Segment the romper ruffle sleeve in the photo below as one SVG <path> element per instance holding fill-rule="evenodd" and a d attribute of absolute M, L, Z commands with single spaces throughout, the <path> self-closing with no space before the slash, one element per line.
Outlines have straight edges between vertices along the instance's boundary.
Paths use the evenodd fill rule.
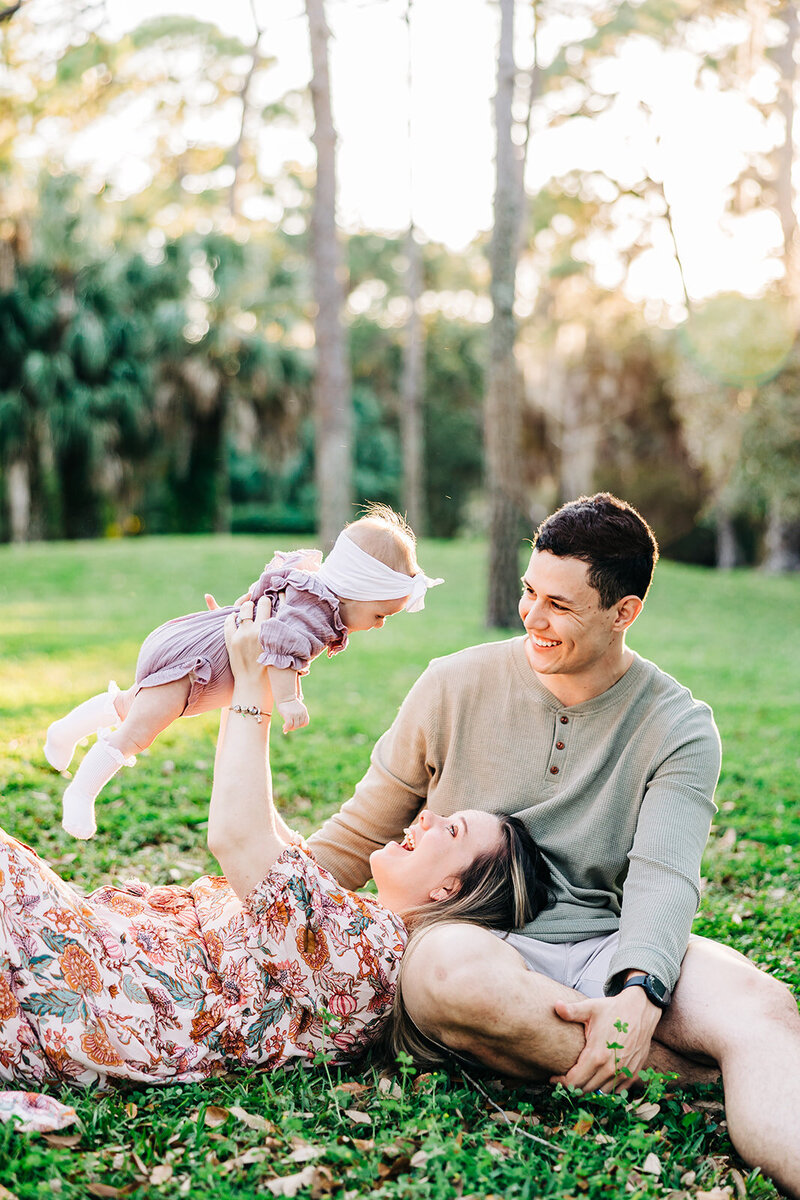
<path fill-rule="evenodd" d="M 260 664 L 307 674 L 310 662 L 324 650 L 331 656 L 345 649 L 349 636 L 340 616 L 338 598 L 317 576 L 322 553 L 314 550 L 299 550 L 291 553 L 277 552 L 250 590 L 251 599 L 256 603 L 265 594 L 272 601 L 272 616 L 260 625 L 260 642 L 263 650 L 258 659 Z"/>

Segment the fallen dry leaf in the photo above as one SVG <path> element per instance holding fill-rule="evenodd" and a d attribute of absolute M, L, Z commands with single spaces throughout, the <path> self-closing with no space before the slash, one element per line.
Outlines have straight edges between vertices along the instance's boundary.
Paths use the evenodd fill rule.
<path fill-rule="evenodd" d="M 271 1193 L 276 1196 L 293 1197 L 303 1188 L 313 1186 L 318 1169 L 312 1166 L 307 1166 L 300 1172 L 292 1175 L 275 1178 L 266 1182 L 266 1186 Z"/>
<path fill-rule="evenodd" d="M 354 1081 L 350 1081 L 336 1086 L 335 1091 L 342 1092 L 354 1096 L 360 1096 L 370 1089 L 365 1084 Z"/>
<path fill-rule="evenodd" d="M 217 1105 L 210 1105 L 205 1109 L 204 1120 L 204 1124 L 210 1128 L 215 1128 L 225 1123 L 230 1114 L 228 1109 Z"/>
<path fill-rule="evenodd" d="M 135 1103 L 131 1102 L 124 1106 L 124 1110 L 127 1116 L 131 1118 L 135 1118 L 138 1112 L 138 1107 Z"/>
<path fill-rule="evenodd" d="M 697 1176 L 695 1170 L 690 1170 L 681 1175 L 680 1179 L 680 1183 L 686 1187 L 689 1187 L 695 1183 Z"/>
<path fill-rule="evenodd" d="M 494 1157 L 509 1158 L 512 1152 L 511 1148 L 502 1143 L 490 1140 L 486 1144 L 487 1149 Z"/>
<path fill-rule="evenodd" d="M 8 1189 L 4 1185 L 0 1184 L 0 1200 L 18 1200 L 18 1197 Z"/>
<path fill-rule="evenodd" d="M 360 1110 L 352 1109 L 345 1110 L 345 1114 L 352 1122 L 359 1124 L 372 1124 L 372 1117 L 367 1113 Z"/>
<path fill-rule="evenodd" d="M 97 1182 L 90 1182 L 87 1186 L 87 1192 L 93 1196 L 107 1198 L 117 1198 L 123 1195 L 122 1189 L 117 1187 Z"/>
<path fill-rule="evenodd" d="M 378 1086 L 379 1092 L 394 1099 L 402 1099 L 403 1094 L 402 1090 L 396 1081 L 387 1076 L 383 1076 L 379 1079 Z"/>
<path fill-rule="evenodd" d="M 652 1120 L 661 1110 L 658 1104 L 650 1102 L 644 1102 L 633 1108 L 633 1115 L 644 1121 Z"/>
<path fill-rule="evenodd" d="M 173 1168 L 169 1163 L 160 1164 L 153 1169 L 150 1175 L 150 1183 L 157 1186 L 166 1182 L 172 1178 L 173 1172 Z"/>
<path fill-rule="evenodd" d="M 317 1200 L 324 1195 L 328 1195 L 338 1187 L 330 1170 L 323 1166 L 313 1167 L 315 1174 L 311 1186 L 311 1196 L 312 1200 Z"/>
<path fill-rule="evenodd" d="M 737 1169 L 731 1167 L 730 1172 L 730 1176 L 732 1180 L 737 1197 L 741 1200 L 746 1200 L 747 1192 L 746 1185 L 743 1177 Z"/>
<path fill-rule="evenodd" d="M 268 1121 L 260 1115 L 250 1113 L 238 1106 L 231 1106 L 229 1110 L 230 1115 L 251 1129 L 263 1132 L 267 1132 L 273 1128 L 272 1123 Z"/>
<path fill-rule="evenodd" d="M 47 1133 L 42 1135 L 43 1140 L 49 1145 L 56 1148 L 69 1148 L 77 1146 L 81 1141 L 81 1134 L 64 1135 L 52 1134 Z M 2 1200 L 2 1193 L 0 1193 L 0 1200 Z"/>
<path fill-rule="evenodd" d="M 242 1153 L 226 1160 L 218 1168 L 221 1174 L 227 1173 L 238 1168 L 238 1167 L 251 1165 L 263 1161 L 267 1158 L 272 1156 L 272 1151 L 265 1147 L 252 1147 Z"/>
<path fill-rule="evenodd" d="M 427 1090 L 431 1085 L 434 1078 L 434 1074 L 430 1072 L 420 1074 L 416 1077 L 412 1085 L 412 1089 L 414 1092 L 418 1092 L 422 1090 Z"/>
<path fill-rule="evenodd" d="M 383 1182 L 392 1180 L 407 1172 L 411 1166 L 411 1161 L 407 1155 L 400 1155 L 388 1163 L 382 1161 L 378 1166 L 378 1177 Z"/>
<path fill-rule="evenodd" d="M 423 1167 L 427 1162 L 429 1157 L 428 1153 L 422 1150 L 418 1150 L 410 1159 L 410 1166 L 413 1168 Z"/>
<path fill-rule="evenodd" d="M 695 1193 L 696 1200 L 730 1200 L 733 1190 L 729 1185 L 721 1188 L 713 1188 L 707 1191 L 699 1191 Z"/>
<path fill-rule="evenodd" d="M 588 1116 L 579 1119 L 573 1127 L 573 1132 L 580 1136 L 585 1136 L 594 1123 L 593 1117 Z"/>
<path fill-rule="evenodd" d="M 374 1150 L 375 1146 L 375 1142 L 374 1139 L 362 1139 L 354 1137 L 352 1141 L 354 1148 L 362 1152 Z"/>
<path fill-rule="evenodd" d="M 650 1152 L 647 1156 L 644 1163 L 641 1168 L 644 1173 L 656 1176 L 661 1176 L 662 1166 L 659 1158 L 654 1152 Z"/>
<path fill-rule="evenodd" d="M 296 1137 L 293 1141 L 293 1149 L 289 1156 L 289 1160 L 298 1163 L 310 1162 L 324 1153 L 324 1149 L 306 1142 Z"/>

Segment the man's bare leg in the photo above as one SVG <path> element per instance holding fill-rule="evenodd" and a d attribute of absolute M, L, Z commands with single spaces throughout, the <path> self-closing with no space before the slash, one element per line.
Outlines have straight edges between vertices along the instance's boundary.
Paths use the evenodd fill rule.
<path fill-rule="evenodd" d="M 409 1014 L 421 1032 L 459 1052 L 467 1053 L 506 1076 L 543 1081 L 567 1071 L 577 1059 L 584 1045 L 583 1026 L 560 1019 L 553 1010 L 556 1002 L 580 999 L 579 993 L 529 969 L 517 951 L 487 931 L 475 926 L 459 924 L 435 927 L 423 937 L 404 962 L 403 997 Z M 647 1066 L 663 1073 L 676 1073 L 682 1083 L 711 1082 L 719 1076 L 717 1068 L 692 1061 L 663 1045 L 653 1042 Z"/>
<path fill-rule="evenodd" d="M 709 1055 L 721 1065 L 728 1128 L 732 1142 L 743 1159 L 753 1166 L 759 1165 L 786 1194 L 800 1197 L 800 1018 L 797 1003 L 787 986 L 757 968 L 737 951 L 705 938 L 695 937 L 690 941 L 672 1003 L 658 1025 L 658 1037 L 680 1053 Z"/>

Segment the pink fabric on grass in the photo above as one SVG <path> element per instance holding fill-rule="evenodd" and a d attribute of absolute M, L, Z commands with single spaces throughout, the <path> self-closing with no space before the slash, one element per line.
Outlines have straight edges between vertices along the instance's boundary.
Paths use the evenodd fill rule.
<path fill-rule="evenodd" d="M 8 1122 L 16 1118 L 16 1128 L 17 1132 L 34 1133 L 50 1132 L 66 1128 L 75 1123 L 78 1117 L 75 1109 L 46 1094 L 14 1090 L 0 1091 L 0 1122 Z"/>

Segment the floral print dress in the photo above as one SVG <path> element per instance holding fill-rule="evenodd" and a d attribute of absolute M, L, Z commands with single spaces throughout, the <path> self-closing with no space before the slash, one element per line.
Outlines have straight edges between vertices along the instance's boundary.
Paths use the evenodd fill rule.
<path fill-rule="evenodd" d="M 401 920 L 371 898 L 343 890 L 302 844 L 288 847 L 243 903 L 223 877 L 204 876 L 189 886 L 152 887 L 134 880 L 121 887 L 105 886 L 84 897 L 57 876 L 35 852 L 0 830 L 0 1080 L 35 1085 L 50 1081 L 103 1082 L 111 1078 L 143 1082 L 191 1082 L 242 1067 L 276 1068 L 294 1057 L 310 1058 L 322 1049 L 343 1060 L 368 1042 L 390 1005 L 407 933 Z"/>

